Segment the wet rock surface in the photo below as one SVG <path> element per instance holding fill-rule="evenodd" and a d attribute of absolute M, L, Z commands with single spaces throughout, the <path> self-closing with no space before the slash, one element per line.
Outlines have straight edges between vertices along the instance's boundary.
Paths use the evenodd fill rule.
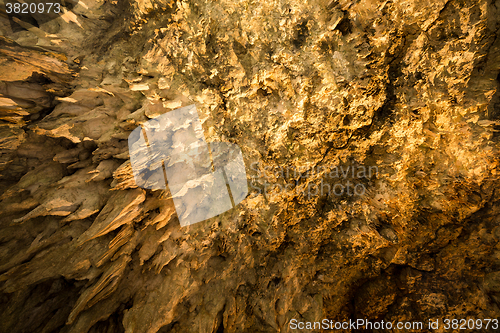
<path fill-rule="evenodd" d="M 290 332 L 289 320 L 310 321 L 366 318 L 375 321 L 423 321 L 450 318 L 500 318 L 500 219 L 498 160 L 500 113 L 500 1 L 278 1 L 269 3 L 245 1 L 139 1 L 115 1 L 75 2 L 70 13 L 46 22 L 37 17 L 14 27 L 4 15 L 0 19 L 0 331 L 10 332 Z M 167 111 L 195 103 L 208 142 L 221 141 L 237 144 L 243 150 L 250 193 L 236 208 L 201 223 L 181 228 L 168 191 L 137 188 L 130 163 L 127 140 L 133 129 Z"/>

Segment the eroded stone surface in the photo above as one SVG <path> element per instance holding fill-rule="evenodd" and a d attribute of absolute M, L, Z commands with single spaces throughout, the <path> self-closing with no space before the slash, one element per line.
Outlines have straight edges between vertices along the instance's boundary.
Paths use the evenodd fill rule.
<path fill-rule="evenodd" d="M 500 76 L 499 1 L 274 1 L 181 1 L 137 0 L 128 2 L 99 1 L 75 4 L 71 15 L 14 32 L 4 18 L 0 17 L 0 218 L 0 328 L 9 332 L 289 332 L 289 320 L 313 321 L 358 318 L 389 321 L 425 321 L 437 318 L 500 318 L 498 194 L 498 130 L 500 110 Z M 236 208 L 210 220 L 181 228 L 168 192 L 137 189 L 130 164 L 126 138 L 135 127 L 167 111 L 195 103 L 208 141 L 224 141 L 238 144 L 244 154 L 251 194 Z M 307 194 L 317 189 L 349 182 L 365 187 L 364 195 Z M 361 166 L 378 170 L 370 175 L 338 171 Z"/>

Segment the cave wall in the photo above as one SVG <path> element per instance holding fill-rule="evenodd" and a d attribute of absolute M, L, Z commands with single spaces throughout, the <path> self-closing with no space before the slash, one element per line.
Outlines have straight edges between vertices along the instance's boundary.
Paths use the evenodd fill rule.
<path fill-rule="evenodd" d="M 326 318 L 339 321 L 360 318 L 390 321 L 425 321 L 446 318 L 498 318 L 500 314 L 500 202 L 498 164 L 500 101 L 500 1 L 285 1 L 184 1 L 132 0 L 79 2 L 63 16 L 47 22 L 40 17 L 13 25 L 4 15 L 0 17 L 0 331 L 11 332 L 290 332 L 289 320 L 316 321 Z M 245 157 L 250 194 L 238 207 L 217 217 L 181 228 L 171 199 L 166 191 L 137 188 L 130 164 L 127 139 L 133 129 L 167 111 L 193 104 L 197 107 L 208 141 L 224 141 L 239 144 Z M 360 185 L 361 195 L 320 190 L 350 183 Z M 358 175 L 358 170 L 371 167 L 377 172 Z"/>

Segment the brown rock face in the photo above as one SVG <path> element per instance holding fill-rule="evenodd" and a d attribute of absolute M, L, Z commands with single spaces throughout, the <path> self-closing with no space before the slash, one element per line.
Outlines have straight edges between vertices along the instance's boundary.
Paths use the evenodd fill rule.
<path fill-rule="evenodd" d="M 0 21 L 0 332 L 293 332 L 293 323 L 366 319 L 375 322 L 423 322 L 425 329 L 400 331 L 429 332 L 428 322 L 439 320 L 438 332 L 445 332 L 444 319 L 500 319 L 500 194 L 499 190 L 500 102 L 500 0 L 397 1 L 233 1 L 102 0 L 73 2 L 72 9 L 49 21 L 36 13 L 28 20 L 11 19 L 2 11 Z M 237 144 L 243 152 L 250 193 L 237 207 L 211 219 L 181 228 L 169 191 L 142 189 L 135 184 L 126 140 L 133 129 L 166 112 L 195 103 L 208 142 L 223 141 Z M 483 324 L 474 331 L 493 332 L 496 326 Z"/>

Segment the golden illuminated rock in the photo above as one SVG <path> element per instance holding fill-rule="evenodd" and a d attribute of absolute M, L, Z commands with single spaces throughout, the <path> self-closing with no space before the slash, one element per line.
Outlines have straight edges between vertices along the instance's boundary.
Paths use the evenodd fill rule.
<path fill-rule="evenodd" d="M 0 332 L 292 332 L 291 322 L 344 321 L 357 318 L 394 322 L 457 319 L 500 318 L 499 176 L 500 82 L 500 1 L 465 1 L 347 1 L 189 1 L 135 0 L 131 1 L 78 1 L 62 16 L 47 22 L 38 14 L 28 21 L 11 20 L 2 12 L 0 22 Z M 136 127 L 169 111 L 195 103 L 207 141 L 236 143 L 243 151 L 250 194 L 235 208 L 203 222 L 181 228 L 169 191 L 141 189 L 135 182 L 126 139 Z"/>

